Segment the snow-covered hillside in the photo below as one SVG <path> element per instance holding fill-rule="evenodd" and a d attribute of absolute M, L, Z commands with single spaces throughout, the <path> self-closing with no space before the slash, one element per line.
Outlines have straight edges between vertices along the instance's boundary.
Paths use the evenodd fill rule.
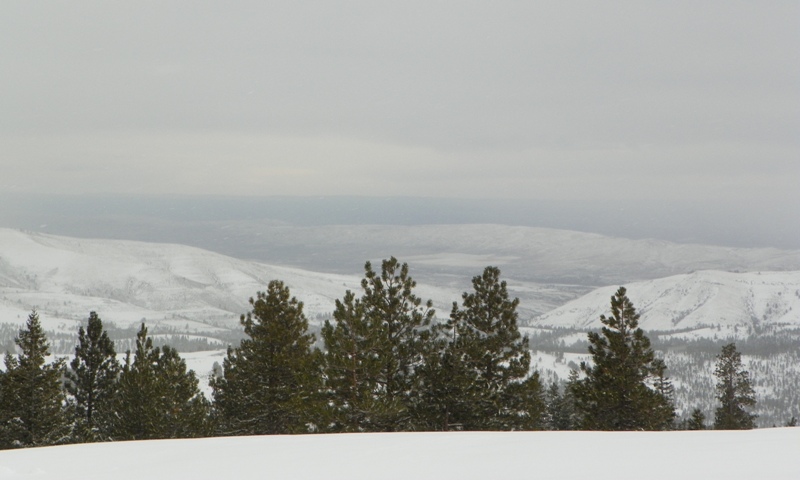
<path fill-rule="evenodd" d="M 0 229 L 0 322 L 21 323 L 34 306 L 40 311 L 45 328 L 53 330 L 76 329 L 75 324 L 95 309 L 106 322 L 125 327 L 147 318 L 148 323 L 174 327 L 181 331 L 195 332 L 231 327 L 237 324 L 239 315 L 249 311 L 248 299 L 266 288 L 269 281 L 277 279 L 285 282 L 297 298 L 304 302 L 307 315 L 312 318 L 332 311 L 335 299 L 342 297 L 347 289 L 359 291 L 361 278 L 355 276 L 327 274 L 244 261 L 188 246 L 127 241 L 79 239 Z M 448 312 L 450 303 L 459 298 L 460 293 L 450 289 L 420 284 L 419 294 L 434 301 Z"/>
<path fill-rule="evenodd" d="M 699 407 L 709 416 L 717 406 L 715 400 L 715 357 L 723 344 L 735 341 L 744 354 L 743 359 L 752 376 L 757 398 L 758 426 L 783 425 L 792 417 L 799 415 L 800 383 L 800 271 L 786 272 L 735 273 L 716 271 L 701 271 L 695 273 L 627 284 L 627 294 L 640 314 L 640 325 L 654 343 L 658 356 L 664 359 L 676 388 L 674 400 L 680 417 Z M 535 366 L 546 380 L 566 380 L 570 370 L 591 359 L 586 353 L 587 330 L 601 328 L 600 315 L 610 316 L 610 300 L 618 287 L 610 286 L 598 289 L 534 319 L 523 331 L 532 337 L 533 350 L 545 350 L 534 354 Z"/>
<path fill-rule="evenodd" d="M 628 296 L 641 315 L 640 326 L 647 331 L 678 332 L 682 335 L 742 338 L 766 329 L 774 331 L 784 328 L 800 329 L 800 271 L 740 273 L 713 271 L 701 271 L 692 273 L 625 285 Z M 610 286 L 595 290 L 552 311 L 537 317 L 531 322 L 531 326 L 588 329 L 601 327 L 600 315 L 609 315 L 610 299 L 618 287 Z"/>
<path fill-rule="evenodd" d="M 688 479 L 795 480 L 800 477 L 800 462 L 797 451 L 800 440 L 800 427 L 746 431 L 648 432 L 609 432 L 417 433 L 266 436 L 105 443 L 0 451 L 0 478 L 8 480 L 26 479 L 81 480 L 175 479 L 212 480 L 234 478 L 238 480 L 261 479 L 334 479 L 363 480 L 522 479 L 526 478 L 619 480 L 634 479 L 665 480 Z"/>
<path fill-rule="evenodd" d="M 0 322 L 22 323 L 32 307 L 38 308 L 46 329 L 71 331 L 92 310 L 98 311 L 105 321 L 124 328 L 146 319 L 149 323 L 167 326 L 187 333 L 234 327 L 240 314 L 249 310 L 247 300 L 274 279 L 283 280 L 304 304 L 311 321 L 332 311 L 334 300 L 342 297 L 346 289 L 359 290 L 360 273 L 351 275 L 323 273 L 246 261 L 183 245 L 62 237 L 0 228 Z M 512 295 L 520 297 L 520 317 L 524 323 L 536 314 L 547 313 L 591 290 L 586 279 L 634 279 L 707 267 L 751 270 L 759 268 L 800 268 L 800 253 L 770 249 L 738 249 L 613 238 L 583 233 L 544 229 L 480 225 L 408 227 L 333 226 L 326 229 L 291 229 L 282 236 L 259 237 L 267 249 L 274 241 L 276 250 L 286 251 L 286 241 L 301 243 L 305 250 L 319 248 L 322 256 L 354 258 L 351 271 L 358 272 L 366 259 L 370 259 L 375 245 L 405 251 L 414 277 L 418 280 L 418 296 L 433 300 L 440 316 L 447 317 L 452 302 L 460 300 L 461 293 L 471 288 L 469 280 L 487 265 L 500 265 Z M 752 310 L 753 315 L 778 319 L 788 300 L 788 291 L 775 301 L 754 293 Z M 630 290 L 640 308 L 666 294 L 670 280 L 654 280 L 640 293 L 637 284 Z M 604 290 L 579 300 L 590 302 L 592 311 L 582 312 L 581 326 L 607 306 L 607 295 Z M 696 299 L 691 295 L 680 300 L 681 308 L 659 323 L 678 322 L 670 328 L 686 328 L 685 313 Z M 562 308 L 537 319 L 536 324 L 564 325 L 574 321 Z M 537 283 L 549 278 L 573 279 L 575 283 Z M 733 296 L 749 293 L 738 290 L 728 292 Z M 699 282 L 710 274 L 698 273 Z M 674 295 L 681 295 L 681 289 L 673 289 Z"/>

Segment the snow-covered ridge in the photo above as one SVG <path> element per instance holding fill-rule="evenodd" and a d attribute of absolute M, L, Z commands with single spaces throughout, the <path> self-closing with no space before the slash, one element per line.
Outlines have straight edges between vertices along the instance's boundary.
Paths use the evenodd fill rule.
<path fill-rule="evenodd" d="M 240 314 L 249 311 L 248 299 L 264 289 L 271 280 L 282 280 L 289 286 L 294 296 L 304 302 L 306 314 L 312 317 L 332 311 L 335 299 L 342 297 L 347 289 L 360 290 L 360 276 L 321 273 L 244 261 L 189 246 L 114 240 L 80 239 L 0 229 L 0 321 L 22 321 L 33 306 L 40 310 L 46 328 L 51 329 L 84 319 L 90 310 L 97 310 L 104 320 L 125 327 L 142 319 L 188 331 L 208 330 L 211 326 L 228 327 L 236 325 Z M 420 293 L 446 307 L 460 295 L 457 291 L 429 286 L 420 286 Z"/>
<path fill-rule="evenodd" d="M 249 310 L 248 299 L 274 279 L 283 280 L 305 305 L 306 314 L 313 320 L 330 312 L 347 289 L 359 291 L 361 276 L 323 273 L 246 261 L 183 245 L 114 240 L 80 239 L 0 228 L 0 322 L 21 323 L 32 307 L 37 307 L 48 330 L 71 330 L 94 309 L 107 321 L 123 328 L 145 320 L 186 332 L 211 331 L 236 325 L 239 315 Z M 588 289 L 569 285 L 532 283 L 513 277 L 514 265 L 529 261 L 514 261 L 510 245 L 528 242 L 533 256 L 553 268 L 561 255 L 588 247 L 587 241 L 597 242 L 593 252 L 577 258 L 563 258 L 562 275 L 567 275 L 571 268 L 594 257 L 602 267 L 626 255 L 639 258 L 652 243 L 543 229 L 501 227 L 511 237 L 497 245 L 498 254 L 463 254 L 433 253 L 410 258 L 414 278 L 418 268 L 442 267 L 455 262 L 454 270 L 443 270 L 437 275 L 425 275 L 416 292 L 424 299 L 432 299 L 441 317 L 448 316 L 451 303 L 459 300 L 462 292 L 469 289 L 469 277 L 480 272 L 479 263 L 500 263 L 512 295 L 521 297 L 520 318 L 525 324 L 531 317 L 529 312 L 547 312 L 530 322 L 531 326 L 590 328 L 599 326 L 599 316 L 608 312 L 608 300 L 617 286 L 603 287 L 573 301 Z M 796 271 L 734 273 L 722 271 L 702 271 L 627 284 L 630 296 L 642 315 L 642 326 L 649 330 L 670 331 L 700 330 L 712 326 L 741 329 L 744 336 L 768 325 L 800 325 L 800 269 Z M 793 265 L 795 253 L 768 249 L 756 250 L 731 249 L 732 258 L 747 265 L 772 264 L 784 260 Z M 443 230 L 426 226 L 431 246 L 445 242 L 442 236 L 452 236 L 454 252 L 463 236 L 477 236 L 481 230 L 497 233 L 494 226 L 442 226 Z M 668 245 L 649 253 L 658 265 L 680 252 L 704 265 L 702 252 L 721 258 L 718 247 Z M 420 229 L 414 229 L 417 243 Z"/>
<path fill-rule="evenodd" d="M 765 329 L 800 328 L 800 271 L 735 273 L 718 271 L 700 271 L 689 274 L 679 275 L 625 285 L 629 297 L 640 314 L 640 327 L 650 331 L 693 331 L 696 335 L 709 336 L 718 328 L 739 337 L 746 336 Z M 601 327 L 600 315 L 609 315 L 610 299 L 618 287 L 610 286 L 595 290 L 552 311 L 537 317 L 531 322 L 532 326 L 588 329 Z"/>

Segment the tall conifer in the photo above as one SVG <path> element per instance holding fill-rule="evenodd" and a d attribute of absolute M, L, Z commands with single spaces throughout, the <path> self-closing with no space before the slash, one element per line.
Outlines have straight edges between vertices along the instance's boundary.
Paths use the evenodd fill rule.
<path fill-rule="evenodd" d="M 247 337 L 238 348 L 229 348 L 223 363 L 223 375 L 212 380 L 215 415 L 220 433 L 224 435 L 281 434 L 304 433 L 319 428 L 321 401 L 320 352 L 313 347 L 314 336 L 308 333 L 308 322 L 303 312 L 303 304 L 291 295 L 288 287 L 280 281 L 270 281 L 266 292 L 258 292 L 257 297 L 250 300 L 252 311 L 240 319 Z"/>
<path fill-rule="evenodd" d="M 113 440 L 132 440 L 199 437 L 211 434 L 208 418 L 210 406 L 198 389 L 198 381 L 193 371 L 187 370 L 186 365 L 175 350 L 167 346 L 161 348 L 153 346 L 152 340 L 147 334 L 147 327 L 143 323 L 137 335 L 135 354 L 127 352 L 113 400 L 114 417 L 111 426 Z"/>
<path fill-rule="evenodd" d="M 69 428 L 64 408 L 64 396 L 61 387 L 61 378 L 64 368 L 64 360 L 57 360 L 50 364 L 45 364 L 45 357 L 49 354 L 49 345 L 37 314 L 34 310 L 28 317 L 25 328 L 20 330 L 15 342 L 20 350 L 16 358 L 7 352 L 5 359 L 5 371 L 0 378 L 0 447 L 5 448 L 43 446 L 69 442 Z"/>
<path fill-rule="evenodd" d="M 451 338 L 444 351 L 443 365 L 451 364 L 449 373 L 442 380 L 450 385 L 449 420 L 468 430 L 515 430 L 541 428 L 544 409 L 543 390 L 537 372 L 530 373 L 530 352 L 527 338 L 520 334 L 517 323 L 518 315 L 516 311 L 519 300 L 509 298 L 506 281 L 500 281 L 500 269 L 487 266 L 482 274 L 472 279 L 474 292 L 462 294 L 462 308 L 454 303 L 450 319 L 444 327 L 445 336 Z"/>
<path fill-rule="evenodd" d="M 380 274 L 373 269 L 370 262 L 365 263 L 365 276 L 361 283 L 363 294 L 357 301 L 353 292 L 348 292 L 343 300 L 337 303 L 335 322 L 326 324 L 323 333 L 327 351 L 326 374 L 329 387 L 334 395 L 333 414 L 335 428 L 354 431 L 398 431 L 418 428 L 414 411 L 419 400 L 419 374 L 432 343 L 430 324 L 435 313 L 430 301 L 424 303 L 413 291 L 417 283 L 411 278 L 407 264 L 400 264 L 395 257 L 382 261 Z"/>
<path fill-rule="evenodd" d="M 73 401 L 78 440 L 84 441 L 108 439 L 108 431 L 111 412 L 111 403 L 120 369 L 113 342 L 103 328 L 102 320 L 93 310 L 89 316 L 87 327 L 80 326 L 78 334 L 78 344 L 75 349 L 75 356 L 70 363 L 70 368 L 66 373 L 65 387 Z"/>
<path fill-rule="evenodd" d="M 586 377 L 573 386 L 576 404 L 582 418 L 582 428 L 590 430 L 660 430 L 668 428 L 675 415 L 668 398 L 651 388 L 646 383 L 654 371 L 654 353 L 649 340 L 638 326 L 639 315 L 626 294 L 626 289 L 621 286 L 611 300 L 611 317 L 601 316 L 600 320 L 604 325 L 600 333 L 592 332 L 588 334 L 589 352 L 592 356 L 592 365 L 582 361 L 581 368 Z"/>
<path fill-rule="evenodd" d="M 756 404 L 755 393 L 752 387 L 748 371 L 744 369 L 741 358 L 741 354 L 737 351 L 735 343 L 723 346 L 721 353 L 717 357 L 717 362 L 714 374 L 717 378 L 716 391 L 720 406 L 715 410 L 714 428 L 721 430 L 731 430 L 750 429 L 754 428 L 756 415 L 749 413 L 746 409 L 751 408 Z"/>

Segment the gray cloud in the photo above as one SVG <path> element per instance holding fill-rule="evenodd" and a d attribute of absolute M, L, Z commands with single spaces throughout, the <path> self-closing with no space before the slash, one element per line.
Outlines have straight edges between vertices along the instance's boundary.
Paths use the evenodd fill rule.
<path fill-rule="evenodd" d="M 800 200 L 797 184 L 800 153 L 800 38 L 798 2 L 677 2 L 549 3 L 535 2 L 185 2 L 119 3 L 81 1 L 68 3 L 5 3 L 0 6 L 0 71 L 0 134 L 4 189 L 43 189 L 72 192 L 88 184 L 102 191 L 144 193 L 337 194 L 587 198 L 602 195 L 624 198 L 748 198 L 775 205 Z"/>

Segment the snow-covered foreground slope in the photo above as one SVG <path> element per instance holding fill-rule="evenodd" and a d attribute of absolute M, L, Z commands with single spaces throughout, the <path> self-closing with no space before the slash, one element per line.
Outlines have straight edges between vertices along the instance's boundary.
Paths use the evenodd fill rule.
<path fill-rule="evenodd" d="M 640 326 L 647 331 L 684 331 L 688 335 L 706 337 L 716 335 L 742 338 L 765 329 L 800 328 L 800 271 L 735 273 L 716 271 L 701 271 L 690 274 L 674 276 L 626 285 L 627 294 L 641 315 Z M 533 320 L 531 326 L 585 329 L 601 327 L 600 316 L 610 314 L 609 302 L 618 287 L 611 286 L 595 290 Z"/>
<path fill-rule="evenodd" d="M 800 427 L 749 431 L 651 432 L 608 433 L 592 432 L 447 433 L 362 434 L 246 437 L 130 442 L 65 446 L 0 452 L 0 477 L 7 480 L 26 479 L 79 480 L 204 479 L 364 479 L 440 480 L 445 479 L 520 479 L 524 478 L 618 480 L 630 479 L 669 480 L 697 479 L 794 480 L 800 478 Z"/>

